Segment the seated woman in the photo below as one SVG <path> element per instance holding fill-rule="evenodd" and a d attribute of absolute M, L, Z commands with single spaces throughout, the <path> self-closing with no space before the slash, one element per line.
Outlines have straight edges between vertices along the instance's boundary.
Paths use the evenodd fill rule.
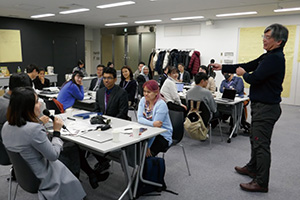
<path fill-rule="evenodd" d="M 83 86 L 82 79 L 84 76 L 82 72 L 80 71 L 75 71 L 72 76 L 71 80 L 68 81 L 63 84 L 59 93 L 57 99 L 63 106 L 64 111 L 65 110 L 70 107 L 75 103 L 75 100 L 83 100 L 84 96 L 84 90 Z"/>
<path fill-rule="evenodd" d="M 41 90 L 46 87 L 50 87 L 50 83 L 49 79 L 45 78 L 45 70 L 42 68 L 40 68 L 39 71 L 38 77 L 37 77 L 33 80 L 35 88 L 36 89 Z"/>
<path fill-rule="evenodd" d="M 143 95 L 143 85 L 145 82 L 150 80 L 149 71 L 149 70 L 148 66 L 144 65 L 142 68 L 140 75 L 137 77 L 138 87 L 138 95 L 139 93 L 142 97 Z"/>
<path fill-rule="evenodd" d="M 216 86 L 214 78 L 211 76 L 209 76 L 208 79 L 208 83 L 206 87 L 206 90 L 207 88 L 210 92 L 211 90 L 211 93 L 215 93 L 216 91 Z M 206 66 L 205 65 L 201 65 L 199 68 L 199 71 L 197 72 L 202 72 L 206 74 L 207 76 L 208 74 L 208 70 Z"/>
<path fill-rule="evenodd" d="M 161 89 L 161 93 L 167 103 L 169 109 L 173 110 L 180 111 L 184 112 L 186 114 L 187 107 L 183 104 L 182 105 L 180 97 L 178 93 L 176 84 L 178 76 L 178 71 L 176 67 L 170 67 L 168 73 L 168 77 L 165 81 Z"/>
<path fill-rule="evenodd" d="M 55 118 L 53 125 L 53 129 L 54 129 L 52 141 L 48 139 L 46 130 L 39 120 L 38 117 L 40 113 L 40 104 L 37 95 L 31 87 L 18 87 L 12 92 L 7 112 L 7 121 L 4 125 L 2 131 L 2 137 L 5 147 L 10 151 L 19 153 L 28 164 L 37 178 L 41 180 L 38 193 L 39 199 L 66 199 L 64 200 L 82 199 L 86 195 L 78 179 L 58 160 L 63 144 L 62 140 L 60 138 L 60 130 L 63 124 L 62 120 L 59 118 Z"/>
<path fill-rule="evenodd" d="M 149 139 L 148 147 L 146 155 L 147 157 L 152 156 L 156 156 L 160 152 L 162 152 L 172 144 L 172 134 L 173 130 L 169 115 L 169 111 L 167 106 L 165 102 L 163 101 L 159 91 L 158 83 L 154 80 L 150 80 L 143 85 L 144 97 L 140 100 L 138 110 L 138 122 L 145 125 L 167 129 L 167 131 L 153 138 Z"/>
<path fill-rule="evenodd" d="M 135 97 L 137 85 L 136 81 L 133 78 L 133 73 L 130 67 L 128 66 L 123 66 L 121 69 L 121 81 L 119 85 L 121 88 L 125 89 L 128 95 L 128 105 L 131 106 L 133 105 L 135 101 Z"/>

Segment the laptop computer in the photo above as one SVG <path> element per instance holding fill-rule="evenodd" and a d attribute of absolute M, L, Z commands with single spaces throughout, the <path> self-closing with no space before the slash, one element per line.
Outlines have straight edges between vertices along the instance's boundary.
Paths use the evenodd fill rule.
<path fill-rule="evenodd" d="M 184 83 L 176 83 L 177 89 L 178 92 L 182 92 L 184 87 Z"/>
<path fill-rule="evenodd" d="M 222 97 L 217 99 L 219 101 L 230 102 L 234 101 L 236 94 L 236 90 L 234 89 L 227 89 L 225 88 L 223 92 L 223 93 Z"/>
<path fill-rule="evenodd" d="M 113 139 L 113 137 L 111 133 L 106 131 L 93 131 L 86 133 L 82 135 L 79 136 L 96 142 L 103 143 L 109 141 Z"/>

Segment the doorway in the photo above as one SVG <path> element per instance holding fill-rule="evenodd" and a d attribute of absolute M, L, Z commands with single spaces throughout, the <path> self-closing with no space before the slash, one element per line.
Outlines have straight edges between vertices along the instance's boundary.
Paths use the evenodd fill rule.
<path fill-rule="evenodd" d="M 124 65 L 130 66 L 133 72 L 137 69 L 138 63 L 141 61 L 145 62 L 147 66 L 148 64 L 150 54 L 155 47 L 155 32 L 148 32 L 138 33 L 134 31 L 118 33 L 118 30 L 113 30 L 115 31 L 110 30 L 111 33 L 106 33 L 109 31 L 107 30 L 102 31 L 101 44 L 101 59 L 103 64 L 106 65 L 109 61 L 113 62 L 116 70 L 120 70 Z"/>

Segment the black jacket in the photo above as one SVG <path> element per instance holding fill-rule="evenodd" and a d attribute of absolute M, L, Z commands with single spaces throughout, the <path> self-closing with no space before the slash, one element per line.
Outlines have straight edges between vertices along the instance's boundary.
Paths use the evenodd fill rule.
<path fill-rule="evenodd" d="M 98 90 L 96 94 L 96 98 L 95 111 L 97 112 L 101 112 L 106 115 L 123 119 L 128 119 L 128 99 L 126 91 L 118 86 L 119 85 L 115 85 L 112 89 L 107 105 L 107 107 L 105 110 L 105 99 L 106 87 L 104 87 Z"/>
<path fill-rule="evenodd" d="M 247 63 L 243 64 L 229 65 L 223 65 L 222 72 L 234 73 L 236 72 L 236 68 L 240 67 L 244 68 L 246 72 L 252 72 L 251 74 L 247 73 L 244 74 L 243 77 L 246 82 L 250 84 L 250 94 L 249 96 L 251 101 L 255 102 L 259 102 L 269 104 L 273 104 L 280 103 L 281 101 L 282 84 L 284 79 L 285 73 L 285 58 L 283 52 L 283 48 L 278 48 L 261 55 L 261 56 L 256 59 Z"/>
<path fill-rule="evenodd" d="M 96 84 L 98 80 L 98 77 L 93 79 L 92 80 L 90 84 L 89 90 L 92 91 L 94 90 L 92 89 L 94 89 Z M 103 79 L 102 78 L 100 85 L 101 86 L 97 89 L 103 88 L 101 87 L 104 87 Z"/>

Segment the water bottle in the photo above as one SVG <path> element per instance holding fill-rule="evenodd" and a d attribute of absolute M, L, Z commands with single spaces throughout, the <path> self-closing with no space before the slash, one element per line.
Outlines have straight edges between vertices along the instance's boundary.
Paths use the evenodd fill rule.
<path fill-rule="evenodd" d="M 17 68 L 17 73 L 21 73 L 21 69 L 19 65 Z"/>

